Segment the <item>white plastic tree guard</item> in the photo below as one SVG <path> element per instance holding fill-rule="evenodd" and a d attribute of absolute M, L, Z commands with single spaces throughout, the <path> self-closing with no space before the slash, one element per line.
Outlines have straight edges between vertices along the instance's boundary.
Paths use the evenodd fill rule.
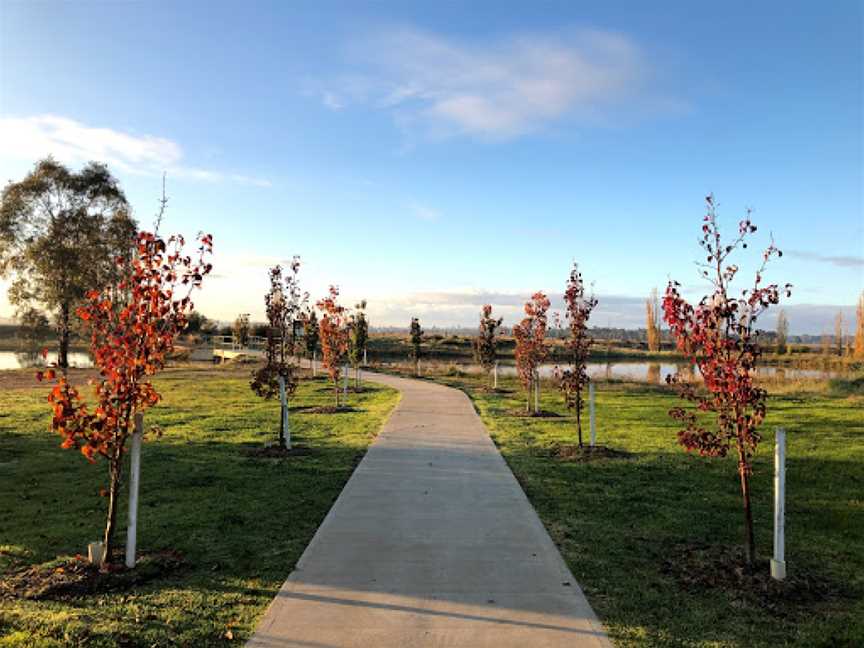
<path fill-rule="evenodd" d="M 289 421 L 289 414 L 284 376 L 279 376 L 278 380 L 279 382 L 280 395 L 281 417 L 280 416 L 281 435 L 285 440 L 285 447 L 289 449 L 291 448 L 291 437 Z"/>
<path fill-rule="evenodd" d="M 535 370 L 534 385 L 535 386 L 534 393 L 534 410 L 536 414 L 540 412 L 539 402 L 540 386 L 540 380 L 539 371 Z"/>
<path fill-rule="evenodd" d="M 137 521 L 140 479 L 141 448 L 143 433 L 143 413 L 135 413 L 134 422 L 134 430 L 131 438 L 130 459 L 130 483 L 127 536 L 125 563 L 127 568 L 134 568 L 136 561 Z"/>
<path fill-rule="evenodd" d="M 589 383 L 589 407 L 590 429 L 590 445 L 593 447 L 596 443 L 596 432 L 595 409 L 595 387 L 593 381 Z"/>
<path fill-rule="evenodd" d="M 348 388 L 348 381 L 349 383 L 348 370 L 349 366 L 347 362 L 343 365 L 343 377 L 344 375 L 343 384 L 343 395 L 347 400 Z"/>
<path fill-rule="evenodd" d="M 786 434 L 784 428 L 778 428 L 776 431 L 774 461 L 775 465 L 774 486 L 774 554 L 770 563 L 771 575 L 775 580 L 784 580 L 786 576 L 785 547 L 785 484 Z"/>

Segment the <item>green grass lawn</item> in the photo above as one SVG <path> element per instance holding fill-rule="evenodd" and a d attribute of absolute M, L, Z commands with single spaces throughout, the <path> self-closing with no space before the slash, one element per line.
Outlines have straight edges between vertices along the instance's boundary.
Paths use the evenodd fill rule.
<path fill-rule="evenodd" d="M 165 400 L 147 415 L 147 423 L 161 425 L 165 436 L 143 445 L 138 547 L 142 552 L 176 549 L 185 559 L 182 568 L 133 588 L 67 601 L 0 599 L 0 646 L 86 645 L 91 646 L 214 646 L 246 638 L 299 557 L 398 398 L 397 391 L 367 384 L 367 391 L 348 397 L 356 412 L 332 414 L 291 413 L 294 441 L 315 449 L 311 455 L 279 459 L 250 458 L 243 451 L 274 439 L 279 419 L 278 405 L 255 398 L 248 386 L 247 369 L 224 373 L 214 370 L 169 372 L 155 382 Z M 64 451 L 47 429 L 50 413 L 43 388 L 0 390 L 0 575 L 22 566 L 86 552 L 86 542 L 101 538 L 106 502 L 97 492 L 107 481 L 106 464 L 90 465 L 75 451 Z M 300 407 L 332 404 L 332 393 L 325 382 L 304 381 L 291 404 Z M 120 511 L 119 545 L 125 544 L 125 510 Z"/>
<path fill-rule="evenodd" d="M 675 572 L 686 548 L 739 546 L 743 527 L 735 460 L 705 459 L 686 454 L 676 443 L 676 426 L 666 413 L 679 399 L 665 386 L 597 383 L 598 442 L 633 454 L 631 458 L 568 463 L 550 456 L 548 450 L 557 443 L 575 443 L 574 418 L 520 418 L 511 414 L 525 405 L 514 379 L 502 381 L 514 393 L 499 394 L 477 391 L 481 379 L 454 373 L 436 379 L 467 390 L 496 442 L 616 643 L 627 646 L 863 646 L 864 640 L 864 398 L 860 380 L 849 387 L 771 396 L 764 440 L 756 459 L 753 481 L 757 550 L 767 559 L 772 549 L 772 494 L 774 428 L 786 427 L 788 443 L 786 558 L 790 578 L 803 579 L 786 594 L 794 600 L 800 587 L 826 587 L 829 594 L 798 603 L 748 595 L 729 587 L 685 583 Z M 541 404 L 543 410 L 566 414 L 560 397 L 547 383 Z M 695 565 L 691 571 L 711 574 L 711 564 Z"/>

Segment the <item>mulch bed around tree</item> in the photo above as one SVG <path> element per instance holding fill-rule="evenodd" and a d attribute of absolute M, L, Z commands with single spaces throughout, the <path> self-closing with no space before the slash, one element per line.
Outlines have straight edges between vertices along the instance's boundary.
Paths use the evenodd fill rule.
<path fill-rule="evenodd" d="M 300 445 L 294 445 L 290 448 L 284 448 L 276 444 L 261 447 L 247 448 L 243 450 L 243 454 L 249 457 L 258 458 L 285 458 L 301 456 L 309 456 L 315 454 L 315 449 Z"/>
<path fill-rule="evenodd" d="M 562 418 L 562 415 L 555 412 L 542 410 L 538 412 L 531 411 L 530 413 L 522 409 L 517 410 L 511 410 L 505 413 L 509 416 L 524 418 Z"/>
<path fill-rule="evenodd" d="M 496 388 L 485 386 L 475 388 L 476 392 L 484 394 L 498 394 L 505 395 L 514 393 L 514 389 L 500 388 Z"/>
<path fill-rule="evenodd" d="M 298 413 L 309 414 L 337 414 L 350 413 L 360 411 L 355 408 L 350 406 L 342 406 L 338 407 L 332 406 L 318 406 L 316 407 L 310 407 L 298 409 Z"/>
<path fill-rule="evenodd" d="M 604 445 L 597 445 L 593 446 L 587 445 L 580 447 L 576 444 L 561 444 L 550 447 L 550 456 L 561 461 L 582 462 L 587 462 L 599 460 L 618 459 L 629 459 L 633 457 L 631 453 L 621 450 L 614 449 Z"/>
<path fill-rule="evenodd" d="M 108 571 L 103 571 L 90 563 L 84 557 L 78 556 L 62 561 L 24 567 L 0 577 L 0 599 L 57 600 L 71 600 L 105 592 L 126 590 L 161 577 L 171 576 L 184 569 L 184 561 L 181 555 L 173 550 L 140 554 L 135 568 L 127 569 L 123 563 L 123 556 L 117 553 L 115 557 L 116 564 Z"/>
<path fill-rule="evenodd" d="M 805 566 L 796 565 L 789 569 L 786 580 L 778 581 L 770 577 L 770 560 L 758 558 L 752 569 L 748 569 L 743 557 L 743 548 L 724 545 L 710 545 L 699 543 L 682 543 L 671 548 L 670 557 L 663 562 L 661 572 L 675 579 L 682 589 L 693 592 L 711 590 L 722 592 L 731 598 L 733 606 L 757 606 L 779 616 L 794 614 L 797 608 L 806 607 L 854 596 L 847 586 L 834 582 L 824 574 L 817 573 Z"/>
<path fill-rule="evenodd" d="M 37 381 L 36 376 L 37 371 L 45 368 L 37 367 L 27 369 L 7 370 L 0 371 L 0 389 L 27 389 L 29 388 L 50 391 L 50 387 L 46 387 L 46 383 Z M 71 368 L 67 371 L 71 383 L 78 385 L 82 385 L 86 384 L 88 380 L 98 378 L 98 371 L 94 369 L 83 369 Z"/>

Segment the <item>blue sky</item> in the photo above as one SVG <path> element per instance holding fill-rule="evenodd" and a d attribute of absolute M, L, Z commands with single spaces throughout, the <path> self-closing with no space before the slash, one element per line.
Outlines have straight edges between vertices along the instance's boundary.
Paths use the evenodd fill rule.
<path fill-rule="evenodd" d="M 367 297 L 374 325 L 404 325 L 414 313 L 429 325 L 474 324 L 481 304 L 490 300 L 512 324 L 524 299 L 536 289 L 559 294 L 574 258 L 602 300 L 594 324 L 639 326 L 647 293 L 675 276 L 696 296 L 704 292 L 693 265 L 705 193 L 714 192 L 730 232 L 749 205 L 760 228 L 759 248 L 770 230 L 785 253 L 768 278 L 796 285 L 788 306 L 793 333 L 830 331 L 837 308 L 846 307 L 847 321 L 864 283 L 864 205 L 862 201 L 862 18 L 860 2 L 658 3 L 382 3 L 144 3 L 53 3 L 0 1 L 0 180 L 20 179 L 40 156 L 50 153 L 76 167 L 88 159 L 106 160 L 125 188 L 142 223 L 150 223 L 166 170 L 171 204 L 164 230 L 215 234 L 217 275 L 196 302 L 207 315 L 226 320 L 243 311 L 262 316 L 267 265 L 301 254 L 305 287 L 317 298 L 330 282 L 340 285 L 348 302 Z M 0 283 L 0 318 L 12 314 Z"/>

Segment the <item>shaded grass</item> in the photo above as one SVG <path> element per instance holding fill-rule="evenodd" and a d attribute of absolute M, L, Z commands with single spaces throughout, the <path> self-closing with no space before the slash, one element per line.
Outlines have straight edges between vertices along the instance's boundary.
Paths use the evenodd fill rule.
<path fill-rule="evenodd" d="M 248 369 L 226 373 L 211 370 L 170 372 L 156 383 L 165 401 L 147 414 L 147 424 L 159 425 L 165 432 L 162 438 L 143 445 L 138 547 L 143 551 L 176 550 L 184 557 L 184 569 L 130 591 L 93 595 L 72 602 L 0 600 L 0 646 L 52 646 L 57 645 L 126 646 L 221 645 L 247 637 L 295 563 L 398 398 L 398 392 L 374 385 L 348 399 L 356 411 L 334 415 L 291 413 L 293 441 L 315 449 L 311 454 L 283 459 L 250 457 L 244 450 L 275 440 L 279 419 L 278 405 L 255 398 L 248 386 Z M 46 431 L 49 413 L 44 389 L 19 389 L 0 392 L 0 575 L 26 565 L 84 552 L 87 542 L 102 537 L 105 503 L 97 491 L 107 480 L 105 463 L 89 465 L 78 453 L 59 449 L 57 439 Z M 331 394 L 319 392 L 319 382 L 302 382 L 292 404 L 313 407 L 331 404 Z M 121 509 L 118 542 L 124 545 L 126 512 Z"/>
<path fill-rule="evenodd" d="M 680 401 L 667 387 L 627 383 L 597 383 L 597 442 L 633 454 L 627 461 L 564 462 L 550 455 L 550 448 L 575 442 L 575 418 L 522 418 L 510 415 L 524 405 L 522 393 L 513 378 L 499 383 L 513 393 L 490 393 L 478 377 L 438 375 L 436 379 L 467 391 L 496 443 L 618 646 L 864 646 L 864 395 L 855 379 L 822 385 L 815 391 L 790 391 L 770 398 L 763 442 L 754 463 L 754 511 L 758 552 L 766 559 L 772 551 L 772 454 L 775 427 L 783 426 L 788 434 L 786 560 L 791 577 L 804 576 L 826 583 L 833 595 L 801 606 L 786 600 L 760 607 L 749 594 L 723 588 L 689 588 L 669 574 L 668 563 L 683 560 L 683 550 L 697 546 L 739 549 L 744 534 L 735 459 L 705 459 L 686 454 L 676 443 L 676 427 L 666 412 Z M 558 395 L 546 382 L 540 408 L 567 415 Z"/>

